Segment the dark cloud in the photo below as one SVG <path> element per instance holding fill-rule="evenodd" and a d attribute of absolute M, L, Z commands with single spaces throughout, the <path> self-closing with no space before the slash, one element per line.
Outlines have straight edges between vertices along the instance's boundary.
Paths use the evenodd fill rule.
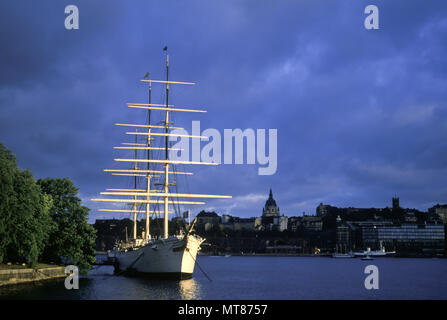
<path fill-rule="evenodd" d="M 195 175 L 188 182 L 189 192 L 232 193 L 235 201 L 210 201 L 206 207 L 241 216 L 258 216 L 271 186 L 283 213 L 290 216 L 313 212 L 319 201 L 341 206 L 379 207 L 388 205 L 392 196 L 399 195 L 403 204 L 422 209 L 447 199 L 446 174 L 447 144 L 443 138 L 447 133 L 446 95 L 447 5 L 441 1 L 375 1 L 380 10 L 380 30 L 368 31 L 363 27 L 365 1 L 186 1 L 131 1 L 72 1 L 80 10 L 80 30 L 68 31 L 64 29 L 64 3 L 57 1 L 3 1 L 0 5 L 0 140 L 16 153 L 21 167 L 31 169 L 37 177 L 71 177 L 88 205 L 96 208 L 88 199 L 121 179 L 103 174 L 102 169 L 115 165 L 112 160 L 118 153 L 111 147 L 130 139 L 112 124 L 118 121 L 143 122 L 138 111 L 125 109 L 125 102 L 146 100 L 144 87 L 137 82 L 147 70 L 157 79 L 164 76 L 162 47 L 168 45 L 170 53 L 173 79 L 198 81 L 194 88 L 173 88 L 173 103 L 187 106 L 205 106 L 210 112 L 200 117 L 187 115 L 181 124 L 190 130 L 191 120 L 201 120 L 202 128 L 278 128 L 278 172 L 272 176 L 257 176 L 257 166 L 223 165 L 217 168 L 193 168 Z M 153 98 L 162 102 L 163 93 L 159 92 Z"/>

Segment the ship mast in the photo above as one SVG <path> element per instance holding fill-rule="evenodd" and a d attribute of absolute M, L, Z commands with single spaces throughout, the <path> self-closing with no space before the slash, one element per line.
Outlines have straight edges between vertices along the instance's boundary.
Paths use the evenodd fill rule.
<path fill-rule="evenodd" d="M 133 228 L 133 239 L 136 240 L 137 238 L 137 212 L 136 207 L 137 203 L 135 202 L 133 205 L 134 216 L 133 223 L 134 221 Z M 134 152 L 135 161 L 134 166 L 134 170 L 138 170 L 137 159 L 138 154 L 137 153 L 138 150 L 136 148 Z M 137 190 L 137 177 L 135 174 L 134 179 L 134 190 Z M 137 142 L 137 136 L 136 134 L 135 141 L 135 145 Z M 137 198 L 135 194 L 134 199 L 135 201 Z M 136 132 L 138 131 L 137 129 Z"/>
<path fill-rule="evenodd" d="M 151 176 L 150 167 L 150 163 L 148 160 L 147 165 L 147 186 L 146 190 L 148 195 L 147 194 L 146 213 L 146 221 L 145 236 L 146 240 L 150 240 L 150 206 L 149 199 L 150 201 L 150 195 L 149 197 L 150 189 L 150 184 Z M 147 153 L 147 159 L 150 160 L 151 137 L 150 132 L 151 134 L 151 111 L 152 110 L 148 109 L 148 131 L 147 144 L 148 148 Z M 149 90 L 148 103 L 150 106 L 151 102 L 151 94 L 152 84 L 153 83 L 149 82 Z"/>
<path fill-rule="evenodd" d="M 133 210 L 105 209 L 98 209 L 104 212 L 129 212 L 134 213 L 134 238 L 136 239 L 137 227 L 136 213 L 146 213 L 146 225 L 145 236 L 146 240 L 150 240 L 150 214 L 163 213 L 164 219 L 163 238 L 168 238 L 169 205 L 201 205 L 206 203 L 199 201 L 189 201 L 178 198 L 201 198 L 228 199 L 232 196 L 207 194 L 169 193 L 169 174 L 193 175 L 191 172 L 175 171 L 169 171 L 171 164 L 206 165 L 218 165 L 218 163 L 211 162 L 174 160 L 169 159 L 169 151 L 183 151 L 178 148 L 169 148 L 169 137 L 180 137 L 204 139 L 209 139 L 205 136 L 174 133 L 170 130 L 183 128 L 170 126 L 170 112 L 183 112 L 202 113 L 207 111 L 188 108 L 178 108 L 169 104 L 169 94 L 170 84 L 181 85 L 195 85 L 191 82 L 169 81 L 169 55 L 166 53 L 166 80 L 160 80 L 144 79 L 139 81 L 149 83 L 149 103 L 127 103 L 127 108 L 148 109 L 148 125 L 116 123 L 117 126 L 148 128 L 147 130 L 126 132 L 128 134 L 147 136 L 147 143 L 137 143 L 137 137 L 134 143 L 121 143 L 126 146 L 113 147 L 116 149 L 135 150 L 135 159 L 129 159 L 117 158 L 113 161 L 134 163 L 134 169 L 103 169 L 117 176 L 135 176 L 135 189 L 109 189 L 99 194 L 110 196 L 128 196 L 132 198 L 95 198 L 90 200 L 107 203 L 133 203 Z M 152 83 L 166 85 L 166 104 L 155 104 L 151 102 Z M 153 173 L 164 174 L 163 190 L 151 190 L 150 186 L 151 178 Z M 165 112 L 165 121 L 158 125 L 151 125 L 151 110 Z M 164 159 L 153 159 L 150 155 L 150 150 L 165 150 Z M 159 198 L 163 198 L 164 206 L 163 211 L 150 210 L 150 204 L 159 204 Z M 146 189 L 137 189 L 137 177 L 143 177 L 147 179 Z M 152 139 L 164 137 L 164 146 L 152 147 Z M 147 159 L 137 159 L 137 150 L 147 150 Z M 154 170 L 150 163 L 165 165 L 163 170 Z M 138 211 L 136 206 L 140 203 L 146 205 L 144 210 Z M 140 169 L 136 163 L 147 163 L 146 169 Z M 161 130 L 163 132 L 152 132 L 152 128 Z"/>
<path fill-rule="evenodd" d="M 169 100 L 168 102 L 169 94 L 169 56 L 167 52 L 166 57 L 166 101 L 165 124 L 165 134 L 166 132 L 165 141 L 165 160 L 168 161 L 168 144 L 169 122 Z M 169 164 L 167 161 L 165 164 L 165 173 L 164 192 L 166 195 L 164 198 L 164 228 L 163 236 L 165 239 L 168 238 L 168 205 L 169 183 Z"/>

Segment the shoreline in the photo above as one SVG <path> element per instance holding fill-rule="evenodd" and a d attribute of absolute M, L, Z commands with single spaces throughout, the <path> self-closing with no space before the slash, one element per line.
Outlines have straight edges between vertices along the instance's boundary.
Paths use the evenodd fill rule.
<path fill-rule="evenodd" d="M 314 254 L 292 253 L 249 253 L 245 254 L 239 253 L 215 254 L 209 253 L 203 253 L 199 252 L 198 256 L 204 256 L 223 257 L 227 256 L 258 257 L 316 257 L 314 258 L 323 257 L 332 257 L 332 253 Z M 422 258 L 420 259 L 434 258 L 445 259 L 447 256 L 445 255 L 438 256 L 434 255 L 400 254 L 391 255 L 382 257 L 372 257 L 375 258 Z M 98 251 L 95 255 L 107 256 L 107 252 Z M 100 265 L 106 265 L 104 264 L 97 264 Z"/>
<path fill-rule="evenodd" d="M 199 254 L 199 256 L 206 256 L 223 257 L 227 256 L 258 257 L 316 257 L 314 258 L 323 257 L 328 257 L 332 258 L 332 254 L 299 254 L 293 253 L 289 254 L 285 253 L 259 253 L 251 254 L 231 253 L 226 254 Z M 375 258 L 418 258 L 425 259 L 436 258 L 443 259 L 447 258 L 445 255 L 441 256 L 437 256 L 407 255 L 392 255 L 388 256 L 372 257 Z M 360 257 L 349 258 L 352 259 L 356 259 L 356 258 L 360 259 Z"/>
<path fill-rule="evenodd" d="M 0 269 L 0 287 L 7 286 L 24 283 L 29 283 L 33 282 L 49 280 L 66 277 L 65 270 L 65 266 L 55 266 L 53 267 L 44 267 L 32 269 L 33 268 L 10 268 Z"/>

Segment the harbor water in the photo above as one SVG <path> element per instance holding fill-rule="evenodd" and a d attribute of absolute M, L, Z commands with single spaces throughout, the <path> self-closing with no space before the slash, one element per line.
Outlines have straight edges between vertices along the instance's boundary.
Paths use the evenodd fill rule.
<path fill-rule="evenodd" d="M 56 281 L 0 287 L 0 299 L 146 299 L 150 300 L 187 299 L 249 299 L 258 300 L 345 299 L 447 299 L 447 259 L 437 258 L 418 259 L 414 258 L 379 258 L 369 261 L 358 259 L 337 259 L 326 257 L 313 257 L 213 256 L 201 256 L 196 260 L 209 277 L 211 282 L 197 266 L 193 278 L 186 280 L 161 280 L 113 275 L 113 266 L 95 266 L 86 277 L 80 277 L 79 289 L 66 290 L 63 281 Z M 368 264 L 377 266 L 379 273 L 379 289 L 365 289 L 365 268 Z"/>

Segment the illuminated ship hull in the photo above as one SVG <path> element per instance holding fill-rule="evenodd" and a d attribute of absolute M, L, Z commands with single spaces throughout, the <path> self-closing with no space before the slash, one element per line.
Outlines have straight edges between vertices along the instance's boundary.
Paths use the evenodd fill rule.
<path fill-rule="evenodd" d="M 184 279 L 191 278 L 194 270 L 197 254 L 200 249 L 200 245 L 205 239 L 195 235 L 190 235 L 185 237 L 172 236 L 166 239 L 161 239 L 149 241 L 146 245 L 125 250 L 115 250 L 115 257 L 118 269 L 124 271 L 128 274 L 133 274 L 151 277 L 164 277 Z"/>

